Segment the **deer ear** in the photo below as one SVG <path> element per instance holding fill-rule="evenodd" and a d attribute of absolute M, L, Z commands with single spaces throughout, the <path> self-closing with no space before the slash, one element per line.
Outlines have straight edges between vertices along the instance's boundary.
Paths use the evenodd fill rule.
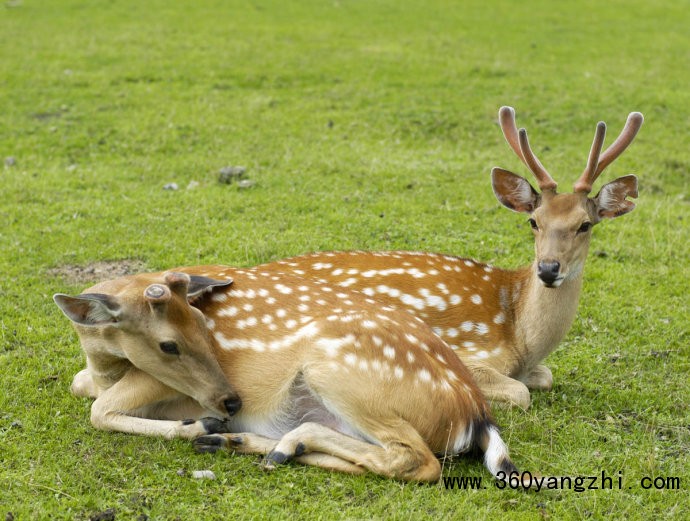
<path fill-rule="evenodd" d="M 190 302 L 201 296 L 206 292 L 210 292 L 214 289 L 212 288 L 229 286 L 233 283 L 233 279 L 223 280 L 218 280 L 206 277 L 194 275 L 190 275 L 190 282 L 187 293 L 187 298 Z"/>
<path fill-rule="evenodd" d="M 497 167 L 492 169 L 491 176 L 493 191 L 499 202 L 511 210 L 523 213 L 531 213 L 536 209 L 540 202 L 540 196 L 537 192 L 526 179 L 511 172 Z"/>
<path fill-rule="evenodd" d="M 84 294 L 74 297 L 63 294 L 55 294 L 53 297 L 54 301 L 67 317 L 75 323 L 86 326 L 98 326 L 116 323 L 121 313 L 121 309 L 119 305 L 112 296 L 103 294 Z"/>
<path fill-rule="evenodd" d="M 625 214 L 636 208 L 634 203 L 625 198 L 630 197 L 636 198 L 638 194 L 637 179 L 635 175 L 628 175 L 619 178 L 603 186 L 598 194 L 593 199 L 596 206 L 597 215 L 601 218 L 614 218 Z"/>

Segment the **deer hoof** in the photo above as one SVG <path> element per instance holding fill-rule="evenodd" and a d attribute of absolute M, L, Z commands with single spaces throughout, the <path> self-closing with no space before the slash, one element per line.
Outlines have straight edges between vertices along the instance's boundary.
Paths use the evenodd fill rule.
<path fill-rule="evenodd" d="M 193 447 L 197 453 L 214 453 L 220 450 L 226 445 L 226 441 L 223 436 L 215 435 L 204 435 L 206 436 L 201 436 L 193 440 Z"/>
<path fill-rule="evenodd" d="M 207 417 L 200 420 L 203 428 L 207 434 L 226 433 L 231 431 L 230 427 L 227 421 L 211 417 Z"/>

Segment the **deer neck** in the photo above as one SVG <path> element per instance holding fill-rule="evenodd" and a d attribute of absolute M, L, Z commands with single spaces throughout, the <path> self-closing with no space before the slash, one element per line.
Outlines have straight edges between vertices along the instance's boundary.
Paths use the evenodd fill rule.
<path fill-rule="evenodd" d="M 516 347 L 523 362 L 521 373 L 528 373 L 554 350 L 570 329 L 576 313 L 582 285 L 582 273 L 563 281 L 559 287 L 548 288 L 538 279 L 536 264 L 519 270 L 516 284 L 520 284 L 519 297 L 515 305 L 515 329 Z"/>

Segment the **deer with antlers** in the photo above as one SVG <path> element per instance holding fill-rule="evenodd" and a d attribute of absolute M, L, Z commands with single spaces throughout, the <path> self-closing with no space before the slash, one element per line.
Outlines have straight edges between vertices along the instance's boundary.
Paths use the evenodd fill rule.
<path fill-rule="evenodd" d="M 552 352 L 567 333 L 575 317 L 592 228 L 603 219 L 617 217 L 631 211 L 635 205 L 626 197 L 637 197 L 637 178 L 633 175 L 623 176 L 604 185 L 595 197 L 589 197 L 596 179 L 632 142 L 643 121 L 642 114 L 635 112 L 630 114 L 623 130 L 616 140 L 602 153 L 606 126 L 599 122 L 584 172 L 575 184 L 573 193 L 556 193 L 557 184 L 532 151 L 524 129 L 517 130 L 514 108 L 502 107 L 499 112 L 500 125 L 510 147 L 536 178 L 540 192 L 536 191 L 526 179 L 501 168 L 493 168 L 491 175 L 493 190 L 500 203 L 513 211 L 527 214 L 535 239 L 536 258 L 531 265 L 517 270 L 505 270 L 468 259 L 431 253 L 409 252 L 367 252 L 361 251 L 316 253 L 266 264 L 263 269 L 279 269 L 362 292 L 386 305 L 406 310 L 427 323 L 454 351 L 470 370 L 487 398 L 525 408 L 530 404 L 530 389 L 552 389 L 552 372 L 541 362 Z"/>
<path fill-rule="evenodd" d="M 193 438 L 198 451 L 213 451 L 225 446 L 238 452 L 264 454 L 263 466 L 269 470 L 288 459 L 354 474 L 369 471 L 402 480 L 438 481 L 441 469 L 435 454 L 456 454 L 478 446 L 485 455 L 485 463 L 494 476 L 506 476 L 515 470 L 483 397 L 465 366 L 425 323 L 403 311 L 385 306 L 357 292 L 331 288 L 321 283 L 270 270 L 203 266 L 180 268 L 171 272 L 143 274 L 103 282 L 76 296 L 55 294 L 55 302 L 76 327 L 89 365 L 74 378 L 72 389 L 76 395 L 94 397 L 91 420 L 97 428 L 140 434 Z"/>

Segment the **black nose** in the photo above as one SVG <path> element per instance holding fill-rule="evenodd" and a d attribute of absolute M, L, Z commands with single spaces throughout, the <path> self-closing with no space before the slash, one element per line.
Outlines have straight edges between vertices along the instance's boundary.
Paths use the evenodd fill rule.
<path fill-rule="evenodd" d="M 238 396 L 233 398 L 229 398 L 224 401 L 224 405 L 226 409 L 230 416 L 232 416 L 237 413 L 240 409 L 242 405 L 242 401 Z"/>
<path fill-rule="evenodd" d="M 542 281 L 548 285 L 552 284 L 558 278 L 560 267 L 560 263 L 556 261 L 542 261 L 538 263 L 538 268 L 537 273 L 539 277 Z"/>

